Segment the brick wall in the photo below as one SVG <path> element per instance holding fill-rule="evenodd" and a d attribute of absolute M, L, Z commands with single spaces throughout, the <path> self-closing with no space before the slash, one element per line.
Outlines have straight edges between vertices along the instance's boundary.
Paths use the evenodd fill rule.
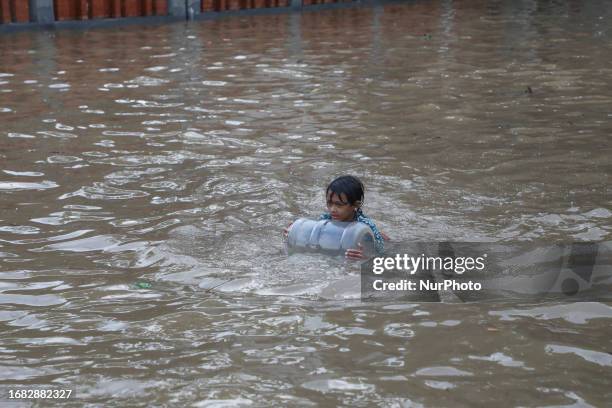
<path fill-rule="evenodd" d="M 167 0 L 54 0 L 54 8 L 56 20 L 60 21 L 69 20 L 80 20 L 102 18 L 137 17 L 142 16 L 162 16 L 167 15 L 168 11 L 167 6 Z"/>
<path fill-rule="evenodd" d="M 168 0 L 53 0 L 54 13 L 57 21 L 98 19 L 103 18 L 112 18 L 150 16 L 168 16 Z M 290 7 L 291 0 L 201 0 L 201 12 L 210 12 L 262 8 Z M 28 0 L 0 0 L 0 24 L 5 23 L 29 22 L 29 9 Z M 303 6 L 319 4 L 353 1 L 354 0 L 303 0 Z"/>
<path fill-rule="evenodd" d="M 29 6 L 27 0 L 0 0 L 0 23 L 21 23 L 29 21 Z"/>

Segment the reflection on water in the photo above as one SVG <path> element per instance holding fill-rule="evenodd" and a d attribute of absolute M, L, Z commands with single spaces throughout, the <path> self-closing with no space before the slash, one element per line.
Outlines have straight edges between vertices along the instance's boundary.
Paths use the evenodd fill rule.
<path fill-rule="evenodd" d="M 147 27 L 10 34 L 0 38 L 0 305 L 0 382 L 9 385 L 50 384 L 78 389 L 72 404 L 170 405 L 407 406 L 465 406 L 498 403 L 500 394 L 511 396 L 513 405 L 604 406 L 610 401 L 610 305 L 599 303 L 565 305 L 512 303 L 476 304 L 361 304 L 357 268 L 336 259 L 308 255 L 284 256 L 280 232 L 296 216 L 316 216 L 323 208 L 322 186 L 336 174 L 352 172 L 363 177 L 367 187 L 366 211 L 397 240 L 569 241 L 610 240 L 610 148 L 612 87 L 610 19 L 612 8 L 606 1 L 470 1 L 422 1 L 372 7 L 287 15 L 228 18 L 220 21 Z"/>

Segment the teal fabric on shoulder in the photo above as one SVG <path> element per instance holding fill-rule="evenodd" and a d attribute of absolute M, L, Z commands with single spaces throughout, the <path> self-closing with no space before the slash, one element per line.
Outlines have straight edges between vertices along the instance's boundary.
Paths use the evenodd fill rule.
<path fill-rule="evenodd" d="M 361 222 L 369 226 L 374 236 L 375 240 L 375 249 L 378 254 L 384 254 L 384 240 L 380 232 L 373 221 L 363 213 L 361 209 L 358 209 L 355 215 L 355 221 Z M 319 218 L 321 220 L 325 219 L 330 220 L 332 219 L 330 213 L 327 212 L 322 214 Z"/>

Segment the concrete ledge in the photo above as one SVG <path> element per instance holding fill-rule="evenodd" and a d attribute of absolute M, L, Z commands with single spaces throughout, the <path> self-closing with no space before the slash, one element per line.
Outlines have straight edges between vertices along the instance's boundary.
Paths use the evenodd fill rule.
<path fill-rule="evenodd" d="M 145 17 L 135 17 L 113 18 L 82 20 L 58 21 L 51 23 L 20 23 L 0 24 L 0 33 L 5 33 L 29 31 L 53 30 L 58 29 L 78 29 L 85 30 L 95 28 L 107 28 L 135 25 L 157 25 L 165 23 L 181 22 L 185 22 L 185 17 L 161 16 L 149 16 Z"/>
<path fill-rule="evenodd" d="M 336 9 L 352 8 L 357 7 L 371 7 L 382 4 L 403 3 L 408 0 L 359 0 L 351 2 L 331 3 L 294 7 L 293 3 L 285 7 L 263 8 L 255 9 L 232 10 L 217 12 L 209 12 L 203 13 L 195 17 L 195 20 L 212 20 L 225 17 L 236 16 L 263 15 L 294 13 L 299 13 L 313 11 Z"/>
<path fill-rule="evenodd" d="M 286 14 L 297 11 L 290 7 L 290 6 L 288 7 L 261 8 L 255 9 L 231 10 L 222 11 L 218 12 L 208 12 L 197 15 L 194 19 L 198 21 L 215 20 L 221 18 L 235 16 L 265 15 Z M 298 9 L 297 12 L 301 12 L 301 9 Z"/>

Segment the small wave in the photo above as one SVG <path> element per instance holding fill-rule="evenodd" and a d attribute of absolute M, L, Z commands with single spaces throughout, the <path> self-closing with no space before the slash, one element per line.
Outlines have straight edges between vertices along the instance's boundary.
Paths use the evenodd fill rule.
<path fill-rule="evenodd" d="M 153 87 L 154 86 L 159 86 L 170 82 L 170 80 L 145 76 L 140 76 L 130 80 L 126 81 L 123 83 L 129 84 L 133 84 L 137 85 Z"/>
<path fill-rule="evenodd" d="M 129 199 L 149 196 L 149 193 L 139 190 L 134 190 L 120 189 L 115 187 L 111 187 L 103 183 L 97 182 L 92 186 L 83 187 L 74 192 L 65 194 L 59 197 L 60 200 L 78 196 L 90 199 L 109 200 L 114 200 Z"/>
<path fill-rule="evenodd" d="M 44 181 L 39 183 L 31 182 L 4 182 L 0 181 L 0 191 L 12 191 L 35 190 L 43 190 L 55 188 L 59 186 L 58 184 L 52 181 Z"/>
<path fill-rule="evenodd" d="M 545 347 L 545 351 L 550 354 L 572 354 L 576 355 L 589 362 L 594 363 L 601 366 L 612 367 L 612 355 L 608 353 L 584 349 L 580 348 L 553 344 L 554 345 L 548 345 Z"/>

